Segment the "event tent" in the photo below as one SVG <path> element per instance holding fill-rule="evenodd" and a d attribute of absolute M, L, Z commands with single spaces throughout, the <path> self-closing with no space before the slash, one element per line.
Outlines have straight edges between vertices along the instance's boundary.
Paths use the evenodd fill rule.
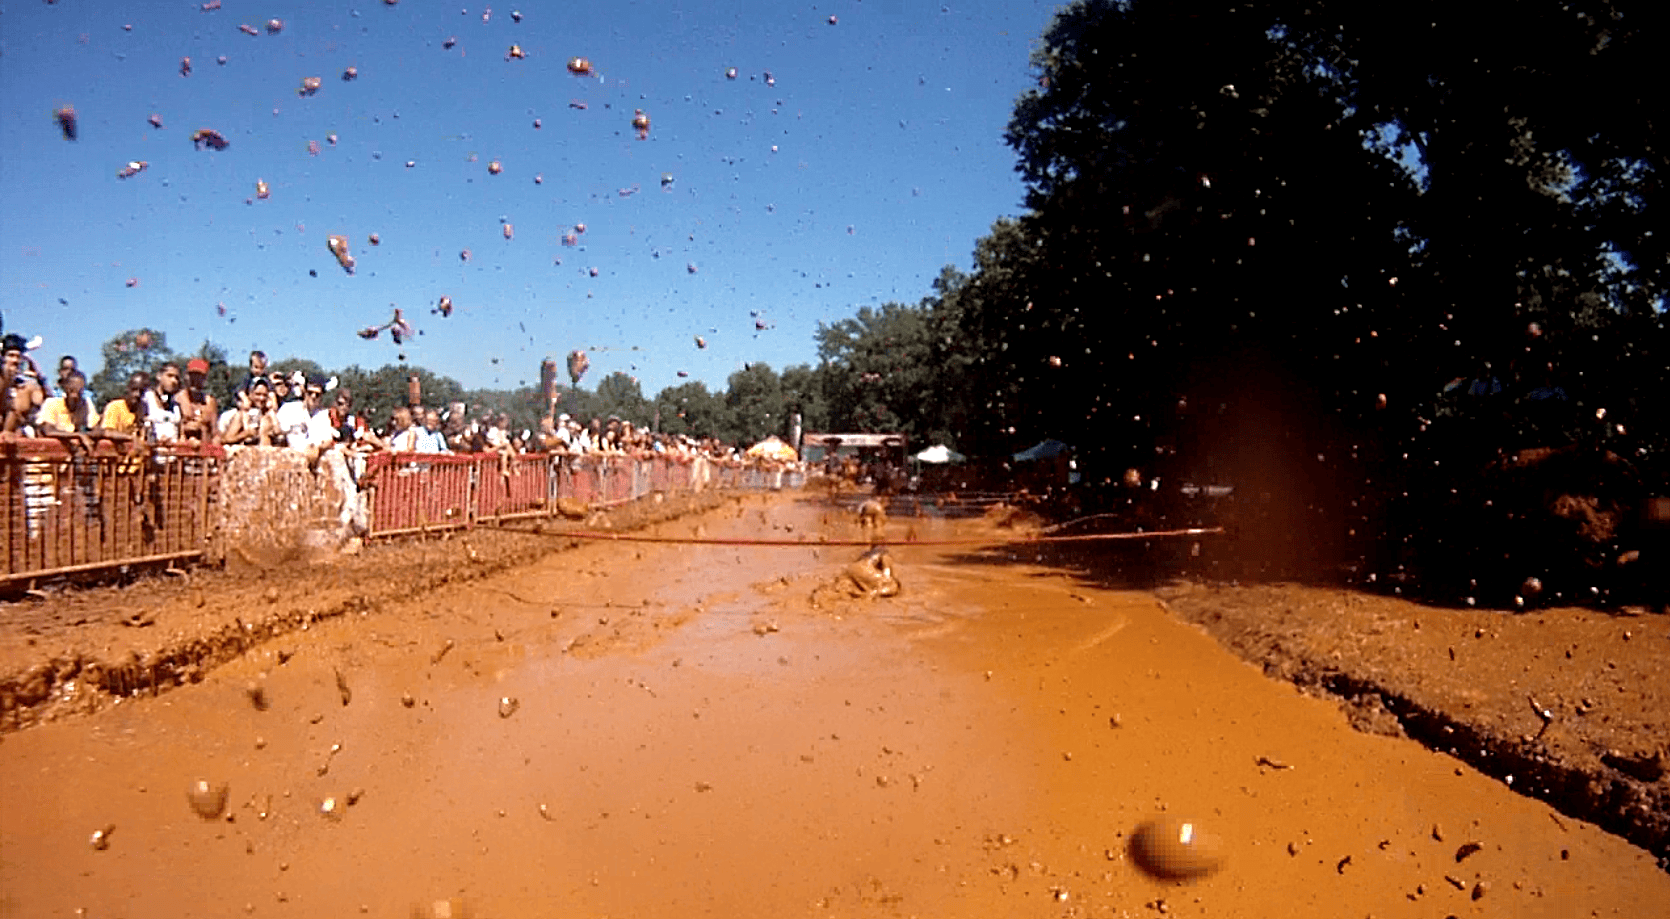
<path fill-rule="evenodd" d="M 923 463 L 937 464 L 958 463 L 966 460 L 965 456 L 949 449 L 946 445 L 941 444 L 932 446 L 914 455 L 913 459 Z"/>
<path fill-rule="evenodd" d="M 746 456 L 772 459 L 791 462 L 797 460 L 798 456 L 795 449 L 776 436 L 772 435 L 750 447 L 746 452 Z"/>
<path fill-rule="evenodd" d="M 1023 462 L 1052 459 L 1070 451 L 1072 447 L 1064 442 L 1051 438 L 1043 441 L 1025 451 L 1013 454 L 1012 461 Z"/>

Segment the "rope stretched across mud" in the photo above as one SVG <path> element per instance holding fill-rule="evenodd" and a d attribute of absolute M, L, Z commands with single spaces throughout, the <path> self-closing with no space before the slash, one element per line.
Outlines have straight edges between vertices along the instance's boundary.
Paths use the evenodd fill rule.
<path fill-rule="evenodd" d="M 720 538 L 652 536 L 577 530 L 529 530 L 506 528 L 506 531 L 557 538 L 646 543 L 765 547 L 785 547 L 814 548 L 832 546 L 870 547 L 878 545 L 935 547 L 1004 544 L 1032 544 L 1122 540 L 1139 540 L 1195 536 L 1220 535 L 1226 531 L 1220 527 L 1148 531 L 1061 535 L 1016 536 L 1011 538 L 975 538 L 922 540 L 850 539 L 800 539 Z"/>

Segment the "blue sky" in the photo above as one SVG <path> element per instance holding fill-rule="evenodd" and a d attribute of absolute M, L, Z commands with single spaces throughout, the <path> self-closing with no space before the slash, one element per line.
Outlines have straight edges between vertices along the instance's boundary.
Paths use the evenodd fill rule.
<path fill-rule="evenodd" d="M 638 377 L 647 396 L 688 376 L 722 391 L 727 375 L 752 361 L 782 367 L 815 361 L 814 328 L 871 304 L 918 301 L 944 264 L 968 268 L 974 243 L 998 217 L 1020 212 L 1023 190 L 1001 136 L 1016 97 L 1030 84 L 1026 57 L 1055 9 L 1052 2 L 853 0 L 813 4 L 754 2 L 558 4 L 516 4 L 461 2 L 224 3 L 211 13 L 192 0 L 121 4 L 70 1 L 10 3 L 0 20 L 0 278 L 6 330 L 45 336 L 40 363 L 73 352 L 93 371 L 103 342 L 124 328 L 157 327 L 179 351 L 212 339 L 240 362 L 251 347 L 332 366 L 393 364 L 399 355 L 475 388 L 536 385 L 541 358 L 596 347 L 586 385 L 617 369 Z M 386 321 L 397 304 L 424 334 L 404 347 L 357 338 L 355 330 Z M 358 269 L 348 277 L 326 249 L 329 234 L 348 236 Z M 81 139 L 66 142 L 51 116 L 64 103 L 76 107 Z M 194 150 L 190 135 L 210 127 L 231 141 L 226 151 Z M 648 139 L 637 139 L 630 120 L 639 107 L 652 118 Z M 576 55 L 593 63 L 591 78 L 572 77 L 565 66 Z M 429 312 L 443 294 L 456 305 L 450 319 Z M 150 163 L 132 179 L 115 175 L 131 159 Z M 578 222 L 587 228 L 573 249 L 560 240 Z M 296 91 L 307 76 L 324 78 L 315 96 Z M 255 200 L 258 179 L 270 186 L 270 198 Z M 513 42 L 527 57 L 506 60 Z"/>

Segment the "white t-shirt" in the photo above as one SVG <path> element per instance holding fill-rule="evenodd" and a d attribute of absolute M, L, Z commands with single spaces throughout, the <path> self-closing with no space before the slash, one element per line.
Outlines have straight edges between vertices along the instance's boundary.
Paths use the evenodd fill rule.
<path fill-rule="evenodd" d="M 277 411 L 275 418 L 281 434 L 290 448 L 300 450 L 305 449 L 308 445 L 308 433 L 311 419 L 308 413 L 304 402 L 299 400 L 285 401 Z"/>
<path fill-rule="evenodd" d="M 178 440 L 181 413 L 176 402 L 171 397 L 165 407 L 156 390 L 148 388 L 143 396 L 146 409 L 145 422 L 152 440 L 158 443 L 170 443 Z"/>

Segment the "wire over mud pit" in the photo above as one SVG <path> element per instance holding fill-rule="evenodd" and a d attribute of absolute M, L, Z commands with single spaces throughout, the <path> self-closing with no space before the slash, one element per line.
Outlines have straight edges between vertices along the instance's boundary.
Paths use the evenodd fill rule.
<path fill-rule="evenodd" d="M 1140 540 L 1196 536 L 1221 535 L 1226 531 L 1221 527 L 1208 527 L 1150 531 L 1061 535 L 1018 536 L 1007 538 L 975 538 L 918 540 L 860 539 L 782 539 L 649 536 L 578 530 L 528 530 L 504 527 L 503 531 L 558 538 L 643 543 L 735 546 L 816 548 L 850 546 L 854 547 L 891 546 L 977 546 L 999 544 L 1034 544 L 1123 540 Z"/>

